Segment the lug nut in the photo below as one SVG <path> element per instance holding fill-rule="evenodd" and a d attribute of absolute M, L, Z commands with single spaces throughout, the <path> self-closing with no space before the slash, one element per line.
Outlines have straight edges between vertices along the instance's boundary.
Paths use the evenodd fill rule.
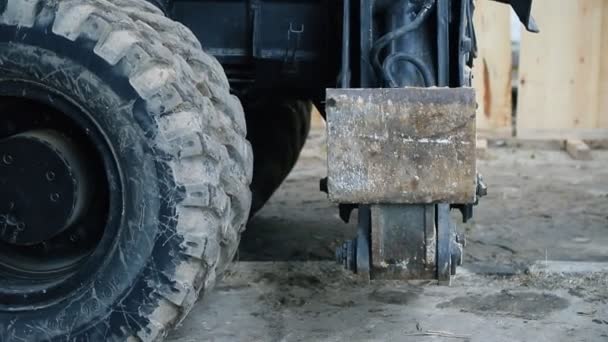
<path fill-rule="evenodd" d="M 54 180 L 56 176 L 54 172 L 52 171 L 48 171 L 46 174 L 46 178 L 48 181 L 52 181 Z"/>
<path fill-rule="evenodd" d="M 12 164 L 13 160 L 13 157 L 9 154 L 5 154 L 2 159 L 3 163 L 7 165 L 8 165 Z"/>
<path fill-rule="evenodd" d="M 52 193 L 50 196 L 50 200 L 53 202 L 57 202 L 59 200 L 60 196 L 58 193 Z"/>

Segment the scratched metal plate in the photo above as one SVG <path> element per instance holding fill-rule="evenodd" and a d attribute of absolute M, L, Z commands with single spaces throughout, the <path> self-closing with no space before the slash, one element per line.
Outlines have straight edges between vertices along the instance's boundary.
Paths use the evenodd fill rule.
<path fill-rule="evenodd" d="M 390 89 L 328 89 L 326 106 L 328 137 L 328 190 L 331 201 L 343 203 L 471 203 L 475 201 L 476 179 L 476 166 L 475 151 L 476 135 L 475 116 L 476 106 L 474 90 L 470 88 L 394 88 Z"/>

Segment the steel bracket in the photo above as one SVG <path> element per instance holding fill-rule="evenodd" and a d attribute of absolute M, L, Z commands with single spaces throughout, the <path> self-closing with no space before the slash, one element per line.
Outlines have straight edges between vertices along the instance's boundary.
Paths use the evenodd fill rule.
<path fill-rule="evenodd" d="M 470 88 L 396 88 L 392 89 L 327 89 L 328 158 L 328 192 L 330 200 L 340 203 L 424 204 L 437 203 L 474 203 L 476 199 L 476 170 L 475 147 L 476 142 L 475 121 L 476 104 L 474 90 Z"/>

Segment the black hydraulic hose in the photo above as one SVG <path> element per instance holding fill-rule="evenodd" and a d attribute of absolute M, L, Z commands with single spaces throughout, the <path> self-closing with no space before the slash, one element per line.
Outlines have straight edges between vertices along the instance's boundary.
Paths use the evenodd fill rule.
<path fill-rule="evenodd" d="M 374 68 L 379 76 L 383 71 L 382 63 L 380 61 L 380 53 L 389 43 L 414 30 L 418 29 L 430 14 L 433 7 L 435 6 L 436 0 L 426 0 L 422 5 L 421 9 L 415 19 L 409 24 L 388 33 L 379 38 L 374 44 L 371 51 L 372 61 Z"/>
<path fill-rule="evenodd" d="M 437 0 L 436 13 L 437 11 L 437 85 L 441 87 L 445 87 L 449 86 L 450 72 L 449 53 L 450 55 L 449 39 L 450 41 L 449 32 L 449 12 L 450 0 Z"/>
<path fill-rule="evenodd" d="M 386 58 L 383 65 L 383 73 L 384 79 L 389 85 L 389 87 L 395 88 L 399 86 L 395 80 L 392 75 L 391 68 L 395 62 L 400 61 L 406 61 L 416 66 L 422 75 L 425 87 L 430 87 L 433 83 L 433 77 L 432 73 L 423 61 L 413 56 L 403 53 L 395 53 Z"/>
<path fill-rule="evenodd" d="M 343 5 L 343 39 L 341 61 L 342 59 L 342 70 L 340 76 L 340 88 L 346 88 L 350 87 L 350 25 L 350 0 L 344 0 Z"/>

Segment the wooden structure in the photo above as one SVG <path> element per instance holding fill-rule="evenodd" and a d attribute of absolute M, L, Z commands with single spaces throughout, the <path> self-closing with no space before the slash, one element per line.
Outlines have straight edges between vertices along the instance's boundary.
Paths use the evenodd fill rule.
<path fill-rule="evenodd" d="M 512 58 L 510 24 L 510 7 L 503 4 L 485 0 L 476 2 L 475 16 L 474 20 L 478 42 L 478 57 L 475 61 L 473 85 L 476 89 L 478 106 L 477 117 L 477 125 L 478 133 L 483 136 L 511 136 L 512 126 L 511 84 Z"/>
<path fill-rule="evenodd" d="M 541 30 L 540 35 L 523 32 L 520 50 L 518 102 L 516 120 L 511 119 L 511 80 L 510 9 L 503 5 L 488 1 L 477 1 L 477 10 L 475 19 L 479 44 L 479 57 L 476 62 L 474 84 L 478 92 L 479 107 L 477 124 L 480 135 L 492 137 L 510 135 L 512 121 L 516 121 L 516 136 L 529 139 L 608 139 L 608 0 L 534 0 L 533 14 Z"/>

